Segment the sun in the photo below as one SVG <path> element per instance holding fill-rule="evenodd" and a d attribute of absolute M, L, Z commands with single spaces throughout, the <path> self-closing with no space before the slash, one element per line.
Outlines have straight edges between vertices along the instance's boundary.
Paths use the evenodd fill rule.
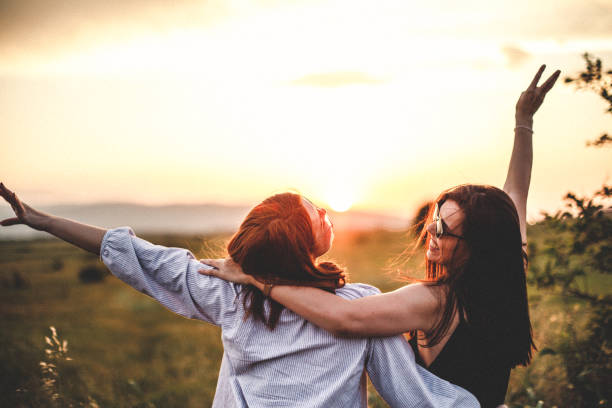
<path fill-rule="evenodd" d="M 330 194 L 327 200 L 328 203 L 331 208 L 332 209 L 337 212 L 344 212 L 350 209 L 354 202 L 353 198 L 348 194 L 344 194 L 338 191 Z"/>
<path fill-rule="evenodd" d="M 321 196 L 331 209 L 337 212 L 344 212 L 350 209 L 355 203 L 361 195 L 360 190 L 353 179 L 347 175 L 346 171 L 347 165 L 341 161 L 335 161 L 327 170 L 328 174 L 324 189 Z"/>

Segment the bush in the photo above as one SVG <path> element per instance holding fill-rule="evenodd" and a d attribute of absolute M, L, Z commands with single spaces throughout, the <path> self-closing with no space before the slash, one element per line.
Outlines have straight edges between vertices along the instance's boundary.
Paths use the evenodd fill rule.
<path fill-rule="evenodd" d="M 10 289 L 26 289 L 31 287 L 30 281 L 25 277 L 23 275 L 20 271 L 15 269 L 10 276 L 3 276 L 0 280 L 0 285 L 5 288 Z"/>
<path fill-rule="evenodd" d="M 107 271 L 99 266 L 93 265 L 89 265 L 84 267 L 80 270 L 78 274 L 79 280 L 83 283 L 95 283 L 102 282 L 107 275 Z"/>
<path fill-rule="evenodd" d="M 64 266 L 64 263 L 62 259 L 57 257 L 53 259 L 51 263 L 51 267 L 52 271 L 57 271 L 55 272 L 62 270 Z"/>
<path fill-rule="evenodd" d="M 612 273 L 612 216 L 612 187 L 605 185 L 591 197 L 582 198 L 570 193 L 566 197 L 566 210 L 551 216 L 547 214 L 544 222 L 555 234 L 546 240 L 543 248 L 530 247 L 533 262 L 530 266 L 529 281 L 541 289 L 546 288 L 559 291 L 566 307 L 573 306 L 575 310 L 586 305 L 590 311 L 584 323 L 577 327 L 573 319 L 568 319 L 560 333 L 540 355 L 550 354 L 558 357 L 564 369 L 570 392 L 565 398 L 571 400 L 570 406 L 583 407 L 606 406 L 612 399 L 610 384 L 612 380 L 612 295 L 595 292 L 597 285 L 587 285 L 588 280 L 594 276 L 608 275 Z"/>

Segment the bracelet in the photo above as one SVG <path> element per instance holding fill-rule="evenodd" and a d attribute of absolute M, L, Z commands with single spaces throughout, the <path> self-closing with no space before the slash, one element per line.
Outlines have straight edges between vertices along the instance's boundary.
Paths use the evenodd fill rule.
<path fill-rule="evenodd" d="M 274 285 L 272 284 L 266 283 L 264 284 L 263 293 L 265 297 L 269 297 L 271 291 Z"/>
<path fill-rule="evenodd" d="M 527 126 L 522 125 L 518 125 L 515 127 L 515 131 L 516 130 L 520 128 L 524 129 L 532 133 L 534 133 L 533 129 Z"/>

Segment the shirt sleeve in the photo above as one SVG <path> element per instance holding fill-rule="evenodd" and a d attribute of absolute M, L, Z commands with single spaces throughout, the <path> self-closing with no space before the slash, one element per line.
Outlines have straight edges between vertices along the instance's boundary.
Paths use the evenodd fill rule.
<path fill-rule="evenodd" d="M 476 398 L 469 392 L 434 375 L 416 363 L 414 353 L 407 341 L 401 336 L 371 338 L 366 368 L 373 384 L 384 400 L 392 407 L 430 407 L 434 408 L 449 407 L 480 407 Z"/>
<path fill-rule="evenodd" d="M 107 231 L 103 239 L 100 252 L 102 261 L 115 276 L 137 290 L 153 298 L 171 311 L 188 318 L 201 320 L 223 327 L 233 323 L 238 301 L 239 289 L 237 285 L 212 277 L 200 274 L 198 270 L 208 267 L 199 262 L 189 250 L 178 248 L 170 248 L 153 244 L 136 236 L 130 227 L 123 227 Z"/>

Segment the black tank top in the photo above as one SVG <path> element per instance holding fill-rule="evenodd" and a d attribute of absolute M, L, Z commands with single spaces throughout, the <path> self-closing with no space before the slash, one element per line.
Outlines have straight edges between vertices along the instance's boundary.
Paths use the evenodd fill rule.
<path fill-rule="evenodd" d="M 424 367 L 437 376 L 461 387 L 471 392 L 478 400 L 483 408 L 495 407 L 504 403 L 505 396 L 509 380 L 510 368 L 496 361 L 495 356 L 488 352 L 486 347 L 474 334 L 465 321 L 461 320 L 451 337 L 430 366 L 426 367 L 418 352 L 417 340 L 415 335 L 409 340 L 414 351 L 417 363 Z"/>

